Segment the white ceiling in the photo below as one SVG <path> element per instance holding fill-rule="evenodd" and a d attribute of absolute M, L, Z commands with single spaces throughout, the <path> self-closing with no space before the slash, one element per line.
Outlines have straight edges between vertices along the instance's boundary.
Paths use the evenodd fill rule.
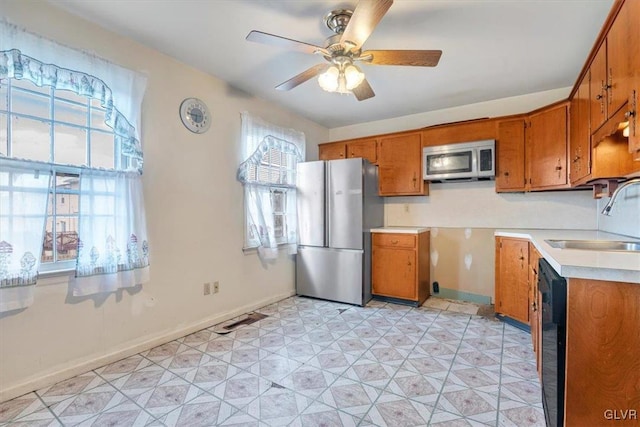
<path fill-rule="evenodd" d="M 333 34 L 324 24 L 322 17 L 333 9 L 354 7 L 358 1 L 305 0 L 48 0 L 53 4 L 160 51 L 211 74 L 248 93 L 276 103 L 329 128 L 389 118 L 569 86 L 573 86 L 614 0 L 396 0 L 365 44 L 363 49 L 442 49 L 443 55 L 437 68 L 361 65 L 376 96 L 358 103 L 354 96 L 323 92 L 314 78 L 288 92 L 275 91 L 274 87 L 313 65 L 324 61 L 323 57 L 245 41 L 248 32 L 254 29 L 317 45 L 324 45 L 324 40 Z"/>

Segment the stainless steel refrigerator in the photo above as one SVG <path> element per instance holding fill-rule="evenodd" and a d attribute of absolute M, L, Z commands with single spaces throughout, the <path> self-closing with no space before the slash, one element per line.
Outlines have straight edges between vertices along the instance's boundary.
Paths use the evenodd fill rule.
<path fill-rule="evenodd" d="M 371 299 L 371 228 L 383 226 L 383 200 L 378 194 L 377 168 L 364 159 L 354 158 L 338 160 L 306 162 L 297 164 L 297 190 L 298 250 L 296 258 L 296 290 L 298 295 L 313 297 L 363 306 Z"/>

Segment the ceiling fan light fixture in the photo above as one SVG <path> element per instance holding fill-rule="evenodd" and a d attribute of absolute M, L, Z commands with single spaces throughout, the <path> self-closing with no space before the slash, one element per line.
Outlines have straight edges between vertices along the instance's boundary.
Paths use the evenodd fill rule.
<path fill-rule="evenodd" d="M 318 76 L 318 82 L 321 88 L 326 91 L 331 92 L 336 92 L 339 88 L 339 78 L 340 72 L 337 66 L 333 65 L 334 66 L 329 67 L 326 71 Z"/>
<path fill-rule="evenodd" d="M 363 73 L 354 65 L 349 65 L 344 69 L 344 73 L 346 84 L 346 89 L 351 90 L 355 89 L 357 87 L 361 84 L 365 77 Z"/>
<path fill-rule="evenodd" d="M 361 72 L 359 68 L 352 64 L 344 66 L 341 63 L 340 66 L 336 65 L 332 65 L 323 73 L 318 76 L 318 83 L 322 89 L 328 92 L 336 92 L 344 94 L 347 94 L 360 85 L 365 78 L 364 73 Z"/>

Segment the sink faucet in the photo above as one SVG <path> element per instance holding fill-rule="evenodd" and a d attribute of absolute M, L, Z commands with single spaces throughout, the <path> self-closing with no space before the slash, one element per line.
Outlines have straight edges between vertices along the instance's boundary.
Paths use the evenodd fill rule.
<path fill-rule="evenodd" d="M 610 212 L 615 202 L 617 197 L 622 189 L 635 184 L 640 184 L 640 178 L 634 178 L 626 181 L 616 188 L 609 201 L 602 211 L 601 213 L 608 216 L 610 215 Z"/>

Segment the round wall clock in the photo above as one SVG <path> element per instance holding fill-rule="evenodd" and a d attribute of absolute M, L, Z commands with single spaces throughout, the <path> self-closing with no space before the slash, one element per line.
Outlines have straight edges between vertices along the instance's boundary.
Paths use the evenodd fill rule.
<path fill-rule="evenodd" d="M 203 133 L 207 131 L 211 124 L 211 115 L 208 108 L 204 102 L 197 98 L 187 98 L 180 104 L 180 117 L 185 127 L 192 132 L 197 133 Z"/>

